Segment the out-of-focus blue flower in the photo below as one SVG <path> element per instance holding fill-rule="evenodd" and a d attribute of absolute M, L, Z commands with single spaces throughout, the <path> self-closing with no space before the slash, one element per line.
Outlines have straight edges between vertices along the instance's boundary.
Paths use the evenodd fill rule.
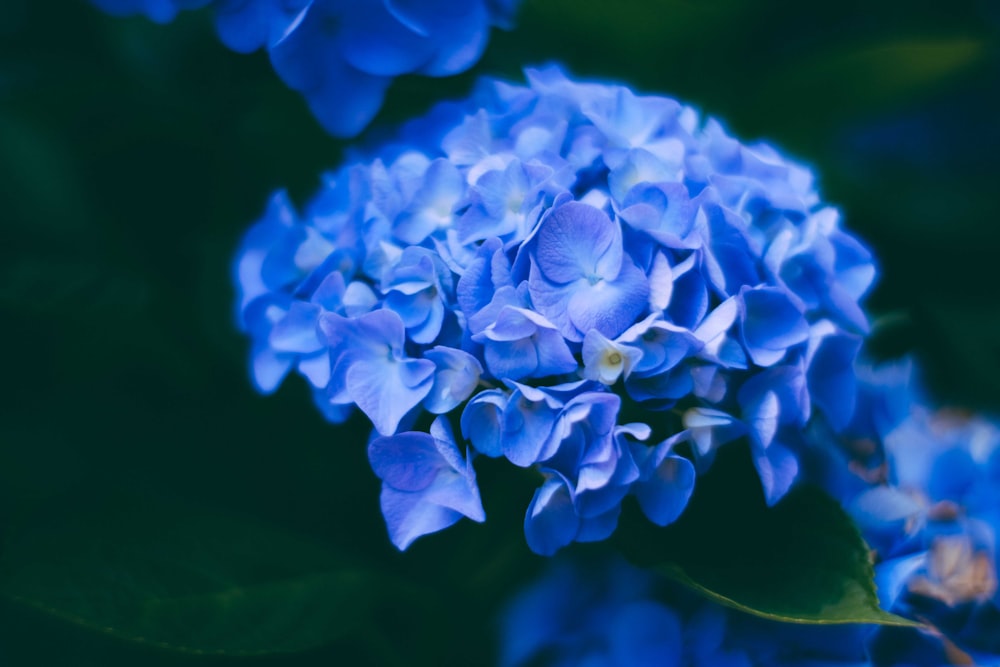
<path fill-rule="evenodd" d="M 184 10 L 201 8 L 209 4 L 213 0 L 91 0 L 102 10 L 114 15 L 124 16 L 136 14 L 141 14 L 158 23 L 165 23 L 173 20 L 177 13 Z"/>
<path fill-rule="evenodd" d="M 255 375 L 260 389 L 271 390 L 293 369 L 310 381 L 326 416 L 338 421 L 357 406 L 387 441 L 416 439 L 433 414 L 447 420 L 462 438 L 458 448 L 535 470 L 543 479 L 526 512 L 524 527 L 529 547 L 547 555 L 572 542 L 602 540 L 615 530 L 624 497 L 633 494 L 650 520 L 663 526 L 679 517 L 693 491 L 696 473 L 708 469 L 719 447 L 740 439 L 750 448 L 767 502 L 777 502 L 800 477 L 805 428 L 837 435 L 855 427 L 859 389 L 854 362 L 867 325 L 857 302 L 874 278 L 874 268 L 865 247 L 841 229 L 835 210 L 822 207 L 809 172 L 762 143 L 747 147 L 726 135 L 719 124 L 668 98 L 639 96 L 624 87 L 574 82 L 555 67 L 527 72 L 527 86 L 485 79 L 469 101 L 445 104 L 402 128 L 396 140 L 327 176 L 319 193 L 299 213 L 280 194 L 246 238 L 236 263 L 241 321 L 253 340 Z M 413 7 L 413 26 L 432 20 Z M 425 522 L 412 529 L 439 529 L 444 523 Z"/>
<path fill-rule="evenodd" d="M 954 664 L 1000 664 L 1000 596 L 997 591 L 998 552 L 997 539 L 1000 534 L 1000 427 L 988 420 L 955 411 L 929 409 L 922 401 L 909 364 L 903 363 L 862 372 L 856 418 L 837 437 L 828 432 L 811 434 L 815 446 L 829 454 L 820 474 L 827 488 L 843 502 L 876 554 L 876 581 L 882 607 L 925 623 L 929 630 L 880 629 L 872 639 L 872 655 L 878 665 L 908 664 L 931 667 Z"/>
<path fill-rule="evenodd" d="M 504 609 L 501 621 L 501 667 L 537 666 L 684 667 L 860 667 L 872 665 L 865 652 L 865 629 L 857 626 L 808 626 L 771 622 L 729 610 L 618 561 L 582 564 L 569 560 L 558 560 L 543 577 L 516 594 Z"/>
<path fill-rule="evenodd" d="M 511 27 L 518 0 L 320 0 L 91 0 L 101 9 L 115 15 L 142 14 L 159 23 L 170 22 L 179 11 L 212 6 L 220 41 L 235 51 L 247 53 L 263 48 L 269 52 L 273 66 L 285 83 L 305 96 L 311 110 L 327 131 L 339 137 L 351 137 L 362 131 L 379 111 L 386 91 L 395 77 L 413 73 L 436 77 L 455 75 L 468 69 L 477 62 L 485 49 L 491 27 Z"/>

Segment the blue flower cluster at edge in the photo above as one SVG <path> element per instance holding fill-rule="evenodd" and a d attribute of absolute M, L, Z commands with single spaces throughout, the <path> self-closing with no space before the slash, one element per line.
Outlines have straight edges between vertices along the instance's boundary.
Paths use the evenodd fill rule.
<path fill-rule="evenodd" d="M 862 396 L 854 424 L 839 435 L 816 430 L 812 435 L 825 459 L 812 467 L 824 469 L 824 485 L 849 511 L 873 550 L 880 603 L 886 609 L 926 624 L 927 630 L 882 628 L 872 638 L 873 654 L 893 656 L 883 663 L 925 666 L 955 664 L 1000 665 L 1000 601 L 996 576 L 1000 561 L 997 539 L 1000 534 L 1000 426 L 994 421 L 959 410 L 930 407 L 915 386 L 913 366 L 907 361 L 862 373 L 860 385 Z"/>
<path fill-rule="evenodd" d="M 378 112 L 390 83 L 397 76 L 413 73 L 436 77 L 455 75 L 468 69 L 477 62 L 485 49 L 492 26 L 510 27 L 519 0 L 212 0 L 91 0 L 100 8 L 115 15 L 142 14 L 157 22 L 169 22 L 181 11 L 211 6 L 220 40 L 229 48 L 245 54 L 265 47 L 278 74 L 286 84 L 304 95 L 311 110 L 326 130 L 337 136 L 350 137 L 359 133 Z"/>
<path fill-rule="evenodd" d="M 637 95 L 624 86 L 572 82 L 558 67 L 527 71 L 527 86 L 486 79 L 466 102 L 445 104 L 401 129 L 397 140 L 328 174 L 320 190 L 300 213 L 281 192 L 244 240 L 235 265 L 241 324 L 253 340 L 253 376 L 260 391 L 271 392 L 293 368 L 312 385 L 319 408 L 335 423 L 360 408 L 378 431 L 369 445 L 370 464 L 383 483 L 382 508 L 392 541 L 400 548 L 463 517 L 485 519 L 472 459 L 492 456 L 541 473 L 543 481 L 528 505 L 524 527 L 529 547 L 548 555 L 571 542 L 603 540 L 615 530 L 623 498 L 633 494 L 650 521 L 666 526 L 684 510 L 698 471 L 709 466 L 718 447 L 740 438 L 748 444 L 768 503 L 779 500 L 799 476 L 804 426 L 816 423 L 836 434 L 852 421 L 857 386 L 853 364 L 868 325 L 860 303 L 876 272 L 868 249 L 840 226 L 838 211 L 820 203 L 810 170 L 787 160 L 767 144 L 744 145 L 726 134 L 720 124 L 669 98 Z"/>
<path fill-rule="evenodd" d="M 811 424 L 805 437 L 812 443 L 808 475 L 841 500 L 872 549 L 881 606 L 924 625 L 920 628 L 865 626 L 809 626 L 764 621 L 702 599 L 652 574 L 611 559 L 589 562 L 558 557 L 547 574 L 515 595 L 503 611 L 501 666 L 556 665 L 775 667 L 940 667 L 1000 664 L 1000 596 L 996 580 L 1000 561 L 1000 423 L 957 410 L 933 409 L 921 398 L 910 361 L 874 368 L 860 366 L 858 407 L 851 423 L 837 435 Z"/>

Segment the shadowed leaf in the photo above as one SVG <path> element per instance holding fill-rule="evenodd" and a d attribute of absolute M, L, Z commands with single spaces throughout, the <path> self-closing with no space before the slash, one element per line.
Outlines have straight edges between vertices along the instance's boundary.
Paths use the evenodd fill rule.
<path fill-rule="evenodd" d="M 639 564 L 651 568 L 720 603 L 751 614 L 779 621 L 821 624 L 869 623 L 893 625 L 918 625 L 879 608 L 868 548 L 848 515 L 833 500 L 814 487 L 796 487 L 773 508 L 766 507 L 756 475 L 746 456 L 747 447 L 728 446 L 708 474 L 700 477 L 690 505 L 676 523 L 661 530 L 633 515 L 623 526 L 625 553 Z"/>
<path fill-rule="evenodd" d="M 123 502 L 80 513 L 72 512 L 55 523 L 41 522 L 36 529 L 14 541 L 0 560 L 0 591 L 9 598 L 64 620 L 120 638 L 184 653 L 230 655 L 255 655 L 298 652 L 318 647 L 345 637 L 370 621 L 381 595 L 377 577 L 365 568 L 349 565 L 335 553 L 278 529 L 237 517 L 193 511 L 161 510 Z"/>

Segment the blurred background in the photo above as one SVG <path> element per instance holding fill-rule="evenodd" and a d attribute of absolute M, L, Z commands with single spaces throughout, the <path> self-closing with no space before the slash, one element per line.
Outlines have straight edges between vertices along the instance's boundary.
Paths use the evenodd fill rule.
<path fill-rule="evenodd" d="M 378 483 L 366 464 L 363 422 L 334 427 L 323 422 L 298 377 L 269 398 L 254 394 L 246 372 L 247 344 L 234 327 L 230 263 L 242 233 L 260 214 L 272 190 L 286 187 L 298 203 L 312 194 L 322 170 L 337 166 L 344 144 L 322 133 L 299 96 L 279 82 L 264 54 L 237 55 L 218 43 L 206 12 L 187 12 L 171 25 L 105 16 L 83 1 L 1 0 L 0 9 L 0 318 L 4 355 L 0 431 L 0 582 L 46 588 L 54 606 L 0 601 L 0 664 L 6 665 L 426 664 L 488 664 L 493 651 L 496 609 L 507 593 L 540 565 L 519 540 L 522 508 L 486 494 L 487 525 L 465 523 L 419 542 L 403 557 L 389 545 L 378 508 Z M 869 354 L 879 359 L 914 354 L 936 401 L 991 412 L 1000 410 L 1000 267 L 1000 4 L 986 0 L 931 3 L 721 0 L 525 0 L 515 30 L 495 34 L 482 62 L 467 75 L 447 80 L 400 78 L 369 134 L 425 111 L 436 99 L 463 96 L 479 73 L 519 78 L 522 65 L 563 62 L 575 76 L 622 80 L 642 91 L 670 94 L 718 118 L 741 140 L 766 139 L 816 170 L 824 199 L 842 208 L 845 225 L 872 245 L 880 265 L 880 280 L 867 302 L 876 324 Z M 231 657 L 171 651 L 117 628 L 153 621 L 112 599 L 86 603 L 110 581 L 139 588 L 157 580 L 158 572 L 133 573 L 128 560 L 151 549 L 165 562 L 185 561 L 192 597 L 225 581 L 293 579 L 312 592 L 316 567 L 351 573 L 348 586 L 322 578 L 330 594 L 281 598 L 289 616 L 274 630 L 276 655 L 247 658 L 246 636 L 267 632 L 248 609 L 206 643 Z M 485 465 L 480 477 L 504 474 Z M 527 506 L 531 484 L 518 492 Z"/>

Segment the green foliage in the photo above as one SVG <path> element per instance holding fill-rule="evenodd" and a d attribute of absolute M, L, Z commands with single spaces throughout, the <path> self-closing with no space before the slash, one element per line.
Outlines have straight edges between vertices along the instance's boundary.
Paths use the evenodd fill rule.
<path fill-rule="evenodd" d="M 87 628 L 127 640 L 185 653 L 239 656 L 306 651 L 360 632 L 372 619 L 392 585 L 387 578 L 293 534 L 262 523 L 219 513 L 135 504 L 133 500 L 123 499 L 84 511 L 71 511 L 52 524 L 41 524 L 14 541 L 0 560 L 0 591 L 9 599 Z"/>
<path fill-rule="evenodd" d="M 874 574 L 867 546 L 848 515 L 828 495 L 813 487 L 797 487 L 771 509 L 766 506 L 744 442 L 726 446 L 708 474 L 699 478 L 690 506 L 676 523 L 659 530 L 633 515 L 623 527 L 625 551 L 638 563 L 655 570 L 720 603 L 751 614 L 779 621 L 820 624 L 863 623 L 898 625 L 917 625 L 880 609 L 873 580 Z"/>

